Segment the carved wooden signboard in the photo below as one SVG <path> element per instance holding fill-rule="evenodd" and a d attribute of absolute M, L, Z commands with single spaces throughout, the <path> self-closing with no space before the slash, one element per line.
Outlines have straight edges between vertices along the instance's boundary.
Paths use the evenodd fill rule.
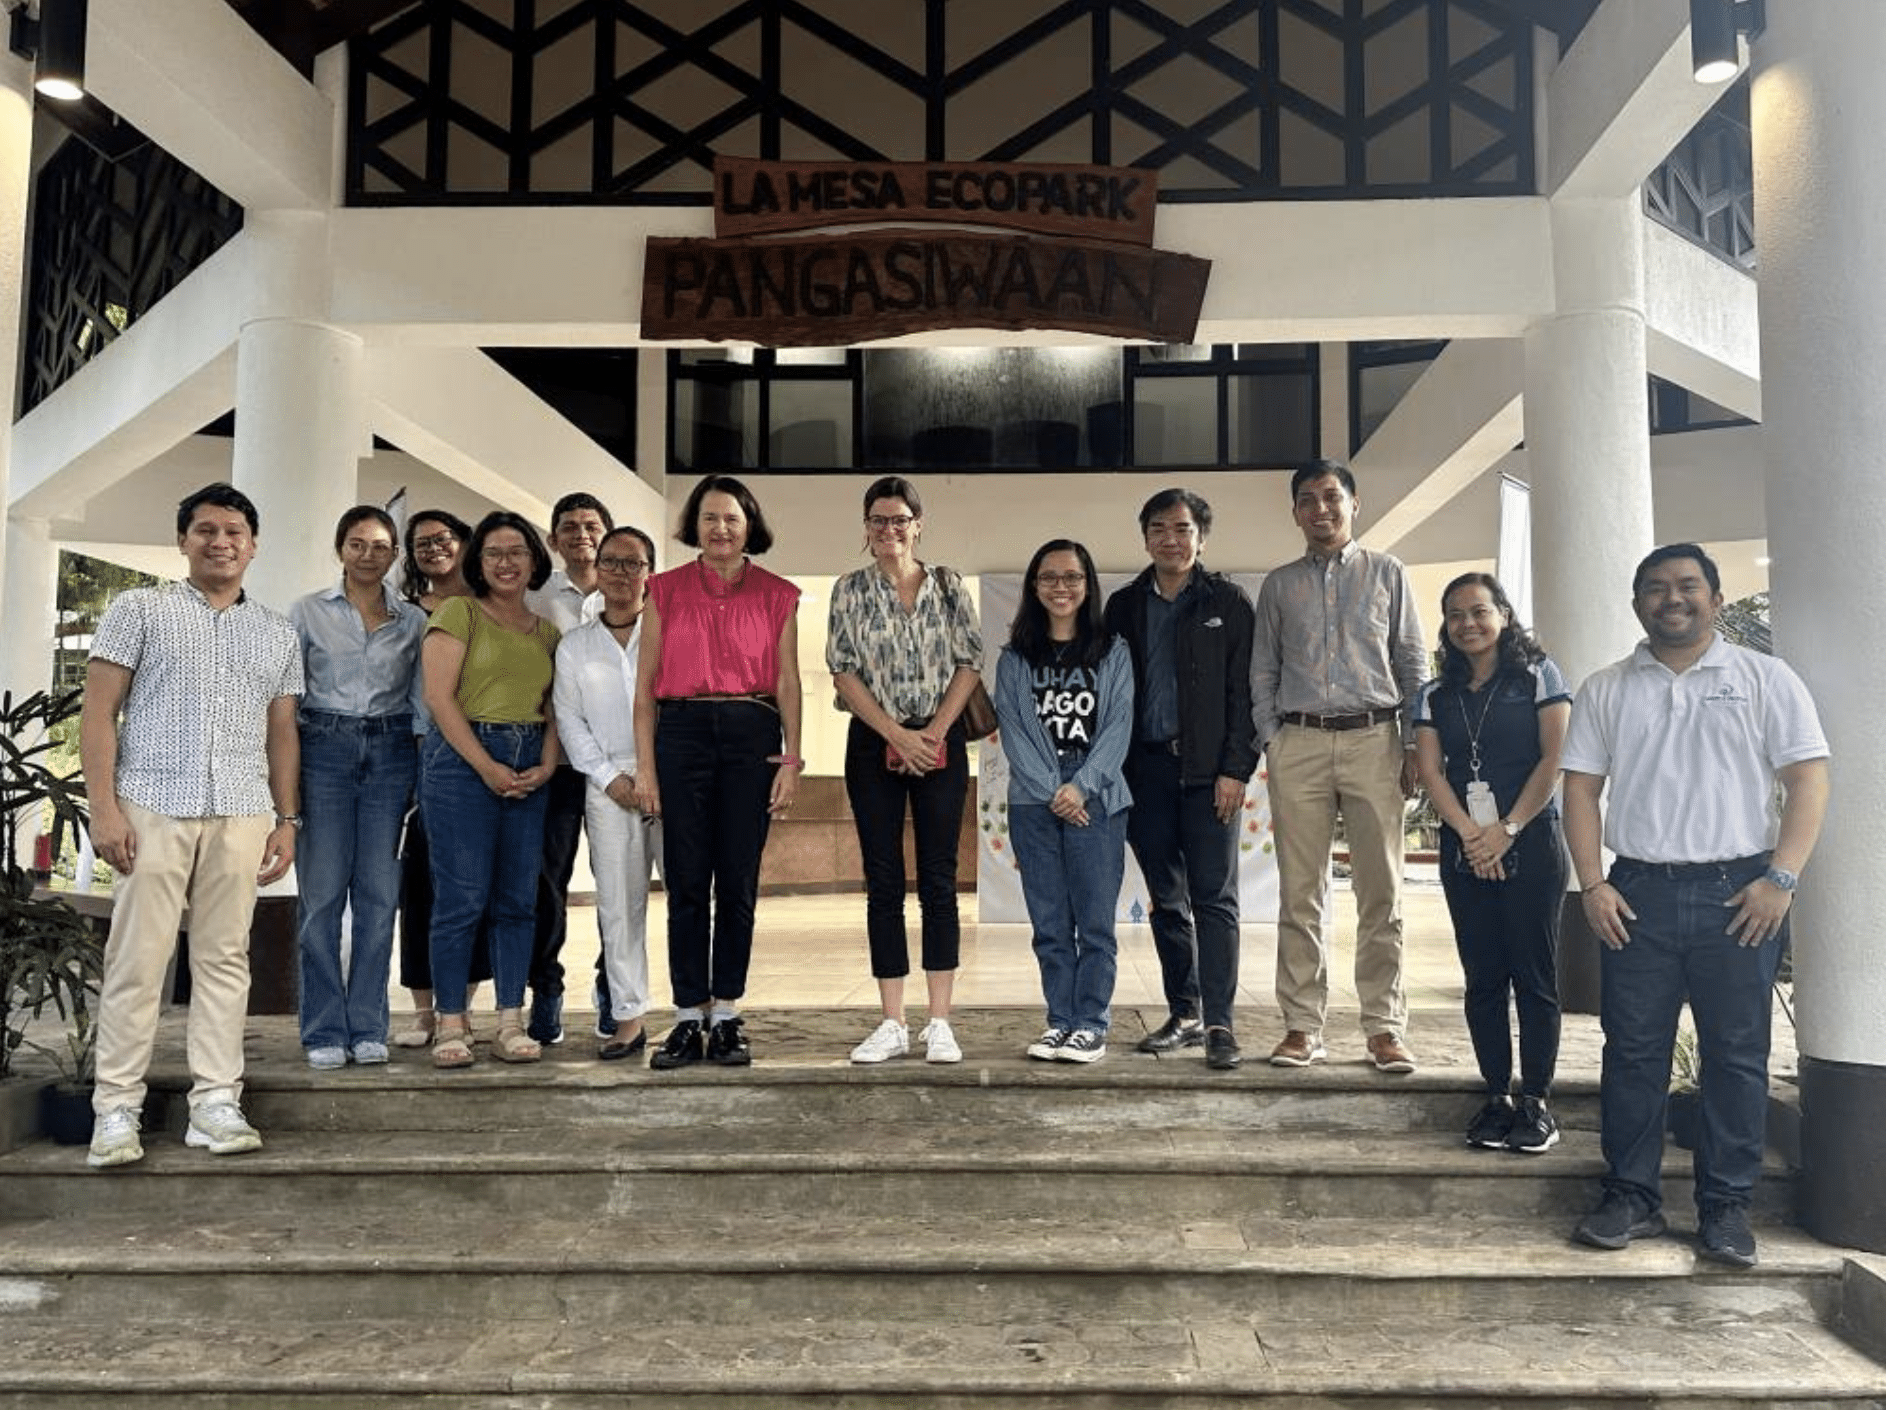
<path fill-rule="evenodd" d="M 1156 173 L 1132 169 L 1016 163 L 779 163 L 717 157 L 715 172 L 716 239 L 649 238 L 645 258 L 641 333 L 650 339 L 739 340 L 770 346 L 845 345 L 912 332 L 952 328 L 1061 329 L 1170 342 L 1192 341 L 1209 272 L 1209 261 L 1150 248 L 1157 191 Z M 916 226 L 891 232 L 856 226 Z M 1029 233 L 995 233 L 990 226 Z"/>

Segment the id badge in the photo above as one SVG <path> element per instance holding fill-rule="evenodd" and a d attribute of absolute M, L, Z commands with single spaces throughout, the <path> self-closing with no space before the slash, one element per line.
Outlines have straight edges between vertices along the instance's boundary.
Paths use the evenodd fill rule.
<path fill-rule="evenodd" d="M 1499 821 L 1499 813 L 1490 785 L 1484 781 L 1476 780 L 1467 784 L 1465 802 L 1471 820 L 1482 827 Z"/>

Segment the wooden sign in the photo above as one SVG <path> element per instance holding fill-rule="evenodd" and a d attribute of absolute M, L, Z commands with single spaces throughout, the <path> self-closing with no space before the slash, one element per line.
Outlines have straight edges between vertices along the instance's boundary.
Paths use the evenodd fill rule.
<path fill-rule="evenodd" d="M 764 240 L 648 238 L 646 249 L 641 333 L 651 339 L 741 340 L 769 346 L 841 346 L 913 332 L 945 328 L 1061 329 L 1182 344 L 1193 340 L 1210 266 L 1194 256 L 1095 241 L 912 231 Z"/>
<path fill-rule="evenodd" d="M 714 165 L 715 234 L 726 237 L 870 224 L 946 223 L 965 226 L 995 226 L 1039 233 L 1150 246 L 1158 191 L 1158 173 L 1147 169 L 1031 163 L 789 163 L 717 156 Z"/>

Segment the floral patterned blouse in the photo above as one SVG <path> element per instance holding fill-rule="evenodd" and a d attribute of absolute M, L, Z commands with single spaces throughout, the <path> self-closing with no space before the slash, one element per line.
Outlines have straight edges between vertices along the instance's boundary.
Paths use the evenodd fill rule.
<path fill-rule="evenodd" d="M 960 574 L 948 568 L 927 568 L 914 608 L 906 613 L 895 586 L 873 565 L 846 574 L 835 584 L 830 611 L 826 663 L 832 674 L 854 674 L 893 718 L 902 721 L 926 720 L 935 713 L 958 667 L 981 668 L 983 646 L 976 613 Z M 838 709 L 849 710 L 840 696 Z"/>

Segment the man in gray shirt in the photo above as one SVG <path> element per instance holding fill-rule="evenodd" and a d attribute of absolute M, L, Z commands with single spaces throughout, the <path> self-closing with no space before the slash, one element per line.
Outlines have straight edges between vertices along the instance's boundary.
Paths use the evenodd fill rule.
<path fill-rule="evenodd" d="M 1369 1058 L 1381 1072 L 1412 1073 L 1415 1062 L 1402 1038 L 1407 1012 L 1402 977 L 1403 812 L 1415 782 L 1405 711 L 1427 673 L 1427 656 L 1405 566 L 1392 556 L 1363 548 L 1352 539 L 1360 502 L 1349 467 L 1328 459 L 1302 468 L 1292 478 L 1293 515 L 1306 540 L 1306 555 L 1271 572 L 1260 588 L 1252 663 L 1253 717 L 1268 763 L 1268 787 L 1280 883 L 1276 990 L 1287 1031 L 1271 1055 L 1272 1065 L 1301 1067 L 1326 1059 L 1322 1038 L 1328 991 L 1327 899 L 1330 851 L 1339 814 L 1345 824 L 1358 917 L 1355 978 Z"/>

